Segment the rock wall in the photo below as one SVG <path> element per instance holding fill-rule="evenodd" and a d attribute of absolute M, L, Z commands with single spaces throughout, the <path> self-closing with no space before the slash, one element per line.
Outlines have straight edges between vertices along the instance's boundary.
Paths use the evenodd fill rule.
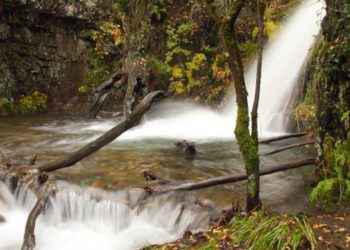
<path fill-rule="evenodd" d="M 69 104 L 76 100 L 78 95 L 78 88 L 84 79 L 88 63 L 88 50 L 91 49 L 90 30 L 96 26 L 101 20 L 107 18 L 112 4 L 112 0 L 90 0 L 86 1 L 74 0 L 4 0 L 0 21 L 0 97 L 17 99 L 24 95 L 28 95 L 34 91 L 39 91 L 48 95 L 50 110 L 59 111 L 64 111 L 70 108 Z"/>

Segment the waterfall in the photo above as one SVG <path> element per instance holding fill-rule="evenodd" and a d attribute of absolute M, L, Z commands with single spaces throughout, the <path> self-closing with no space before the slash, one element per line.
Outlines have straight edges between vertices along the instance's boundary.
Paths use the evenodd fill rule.
<path fill-rule="evenodd" d="M 262 132 L 272 132 L 282 133 L 286 132 L 287 122 L 290 113 L 287 106 L 299 79 L 302 68 L 305 62 L 309 50 L 313 45 L 315 36 L 319 33 L 320 27 L 320 23 L 324 15 L 323 1 L 317 0 L 309 0 L 303 2 L 294 12 L 294 13 L 283 26 L 279 33 L 265 49 L 263 60 L 262 72 L 262 85 L 258 112 L 259 116 L 259 125 Z M 245 74 L 246 81 L 248 86 L 248 91 L 250 94 L 249 102 L 251 107 L 253 102 L 253 96 L 255 89 L 256 61 L 254 62 Z"/>
<path fill-rule="evenodd" d="M 101 249 L 105 250 L 112 249 L 137 249 L 148 244 L 159 244 L 175 240 L 186 230 L 190 229 L 196 231 L 203 230 L 211 216 L 199 206 L 192 202 L 186 197 L 175 197 L 167 195 L 152 199 L 141 205 L 133 207 L 133 203 L 142 197 L 142 192 L 135 190 L 125 190 L 114 192 L 109 192 L 92 188 L 85 188 L 65 183 L 59 182 L 60 189 L 55 196 L 50 198 L 50 202 L 46 211 L 38 219 L 36 225 L 36 250 L 74 250 L 78 249 L 91 250 Z M 23 241 L 23 235 L 27 217 L 36 200 L 35 195 L 24 187 L 20 187 L 13 195 L 5 184 L 0 181 L 0 214 L 5 217 L 6 223 L 0 223 L 0 250 L 9 250 L 20 249 Z"/>
<path fill-rule="evenodd" d="M 260 135 L 264 137 L 274 134 L 286 133 L 286 122 L 290 112 L 286 107 L 293 93 L 293 89 L 296 85 L 300 73 L 309 51 L 314 41 L 314 37 L 319 33 L 320 27 L 320 23 L 324 15 L 324 3 L 319 0 L 308 0 L 302 2 L 300 5 L 282 26 L 280 30 L 273 40 L 265 48 L 263 57 L 262 78 L 260 100 L 258 112 L 259 118 L 258 122 Z M 138 139 L 159 137 L 164 138 L 179 139 L 186 138 L 198 141 L 204 140 L 233 139 L 233 134 L 236 110 L 233 97 L 223 113 L 198 105 L 186 103 L 169 103 L 165 105 L 158 105 L 153 110 L 153 114 L 146 116 L 144 124 L 122 135 L 119 139 Z M 254 97 L 256 64 L 255 60 L 246 71 L 245 75 L 249 96 L 249 104 L 251 107 Z"/>
<path fill-rule="evenodd" d="M 266 137 L 277 134 L 286 133 L 287 121 L 291 115 L 287 106 L 293 94 L 293 90 L 297 84 L 299 76 L 309 51 L 313 44 L 315 36 L 319 33 L 321 21 L 325 13 L 323 0 L 304 0 L 295 10 L 281 27 L 275 36 L 264 49 L 260 101 L 258 111 L 259 136 Z M 153 105 L 152 109 L 146 114 L 143 123 L 121 135 L 117 140 L 140 140 L 150 138 L 163 138 L 175 140 L 182 139 L 189 139 L 198 142 L 204 141 L 233 140 L 235 123 L 236 108 L 234 94 L 224 111 L 219 111 L 197 104 L 186 102 L 165 102 Z M 63 133 L 80 133 L 85 131 L 104 132 L 116 125 L 116 121 L 103 121 L 91 122 L 84 124 L 71 124 L 67 126 L 62 126 L 59 132 L 57 125 L 52 127 L 44 126 L 42 130 L 50 130 Z M 255 83 L 256 61 L 253 61 L 245 72 L 245 76 L 248 93 L 248 101 L 251 108 L 253 102 Z M 90 136 L 83 142 L 91 140 Z"/>
<path fill-rule="evenodd" d="M 210 217 L 207 211 L 193 201 L 188 193 L 183 197 L 161 196 L 141 206 L 136 206 L 137 201 L 143 197 L 141 192 L 134 190 L 124 190 L 116 192 L 110 192 L 60 183 L 61 188 L 51 200 L 46 212 L 38 218 L 36 229 L 36 250 L 40 250 L 111 249 L 135 249 L 148 244 L 158 244 L 174 240 L 186 230 L 200 230 Z M 307 0 L 301 4 L 284 24 L 281 30 L 265 49 L 264 54 L 262 85 L 259 109 L 259 131 L 264 137 L 274 133 L 284 133 L 286 128 L 285 119 L 288 114 L 286 106 L 290 97 L 315 36 L 319 31 L 324 5 L 320 0 Z M 199 141 L 216 140 L 232 140 L 235 117 L 234 97 L 223 113 L 199 105 L 188 103 L 164 103 L 156 105 L 152 108 L 141 125 L 123 134 L 118 140 L 137 140 L 147 138 L 187 139 Z M 24 187 L 20 187 L 13 196 L 6 184 L 0 181 L 0 215 L 5 216 L 6 222 L 0 224 L 0 250 L 20 249 L 27 217 L 36 200 L 34 194 Z M 58 133 L 81 133 L 85 131 L 105 131 L 115 125 L 115 121 L 99 121 L 82 124 L 45 126 L 41 129 L 53 130 Z M 253 98 L 256 65 L 254 61 L 245 74 L 248 88 L 250 106 Z M 91 135 L 86 138 L 75 140 L 91 140 Z M 72 143 L 65 141 L 61 144 Z"/>

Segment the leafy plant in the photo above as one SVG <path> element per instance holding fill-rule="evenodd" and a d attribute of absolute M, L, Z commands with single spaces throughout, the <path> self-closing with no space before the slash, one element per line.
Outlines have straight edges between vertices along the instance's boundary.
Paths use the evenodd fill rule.
<path fill-rule="evenodd" d="M 324 141 L 324 149 L 325 165 L 323 171 L 324 177 L 325 179 L 319 182 L 317 186 L 313 189 L 310 195 L 311 202 L 320 202 L 324 208 L 328 208 L 331 204 L 340 203 L 346 203 L 350 204 L 350 140 L 342 141 L 338 142 L 334 148 L 334 139 L 327 134 Z"/>
<path fill-rule="evenodd" d="M 34 113 L 40 111 L 44 111 L 47 107 L 47 95 L 37 91 L 36 91 L 31 94 L 32 95 L 26 96 L 22 96 L 22 97 L 19 101 L 19 106 L 18 104 L 19 112 L 23 114 L 27 114 Z"/>

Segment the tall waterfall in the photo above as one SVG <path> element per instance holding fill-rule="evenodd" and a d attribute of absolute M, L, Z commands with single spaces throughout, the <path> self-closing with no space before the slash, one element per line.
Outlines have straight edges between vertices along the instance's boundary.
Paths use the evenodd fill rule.
<path fill-rule="evenodd" d="M 260 101 L 259 105 L 258 114 L 259 131 L 261 136 L 267 136 L 276 133 L 282 133 L 286 132 L 286 119 L 290 114 L 286 108 L 286 106 L 291 97 L 299 75 L 308 53 L 314 41 L 314 37 L 319 33 L 320 27 L 320 23 L 324 14 L 324 5 L 322 1 L 318 0 L 307 0 L 300 5 L 282 26 L 280 30 L 273 40 L 265 47 L 263 58 L 262 77 Z M 221 113 L 198 105 L 182 103 L 169 104 L 158 106 L 153 109 L 154 115 L 146 116 L 146 120 L 144 124 L 124 134 L 120 139 L 140 139 L 150 137 L 158 137 L 179 139 L 186 138 L 195 140 L 228 139 L 233 139 L 233 134 L 236 110 L 233 97 L 226 108 L 225 112 Z M 245 74 L 246 82 L 248 89 L 250 106 L 252 106 L 254 96 L 256 67 L 256 62 L 253 62 Z"/>

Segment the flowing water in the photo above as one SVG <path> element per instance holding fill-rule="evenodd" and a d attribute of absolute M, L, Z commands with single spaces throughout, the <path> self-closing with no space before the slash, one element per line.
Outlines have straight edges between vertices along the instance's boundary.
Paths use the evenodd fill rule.
<path fill-rule="evenodd" d="M 179 181 L 204 179 L 215 176 L 244 172 L 241 156 L 233 137 L 234 119 L 234 103 L 223 112 L 219 112 L 193 104 L 164 102 L 156 105 L 149 112 L 141 125 L 127 132 L 111 144 L 80 162 L 73 167 L 57 171 L 58 176 L 63 180 L 59 184 L 64 187 L 51 201 L 47 211 L 39 218 L 36 230 L 37 244 L 36 249 L 136 249 L 144 245 L 166 242 L 176 239 L 187 229 L 200 230 L 206 227 L 209 219 L 213 215 L 212 204 L 208 199 L 214 202 L 216 211 L 228 206 L 235 199 L 243 204 L 245 189 L 244 183 L 238 183 L 179 194 L 160 197 L 140 206 L 133 206 L 143 195 L 137 187 L 146 184 L 141 174 L 145 170 L 151 170 L 163 177 Z M 319 29 L 323 4 L 316 0 L 309 0 L 303 2 L 285 23 L 281 31 L 266 49 L 264 56 L 262 91 L 259 111 L 260 134 L 265 137 L 277 133 L 285 132 L 286 105 L 313 40 Z M 92 121 L 79 117 L 52 116 L 48 115 L 2 119 L 0 123 L 0 146 L 10 158 L 22 163 L 27 163 L 34 154 L 38 155 L 37 165 L 61 158 L 97 137 L 117 123 L 120 118 Z M 280 211 L 300 212 L 308 210 L 306 190 L 312 171 L 312 166 L 300 169 L 287 171 L 268 176 L 262 177 L 261 195 L 263 203 Z M 19 249 L 22 241 L 26 218 L 35 201 L 34 195 L 24 188 L 20 188 L 15 195 L 11 194 L 4 183 L 0 182 L 0 214 L 6 218 L 6 223 L 0 223 L 0 250 Z M 262 166 L 304 158 L 313 153 L 311 149 L 301 148 L 267 157 L 261 157 Z M 189 157 L 175 148 L 174 141 L 184 139 L 196 141 L 198 152 L 195 157 Z M 247 71 L 246 75 L 249 92 L 253 92 L 254 74 L 254 62 L 252 68 Z M 260 151 L 265 152 L 284 144 L 280 142 L 272 145 L 262 145 Z"/>

